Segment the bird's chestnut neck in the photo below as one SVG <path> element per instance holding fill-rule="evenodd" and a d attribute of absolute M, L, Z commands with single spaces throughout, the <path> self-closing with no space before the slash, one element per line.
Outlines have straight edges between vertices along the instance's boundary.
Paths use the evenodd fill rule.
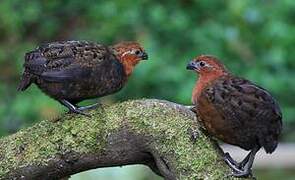
<path fill-rule="evenodd" d="M 138 64 L 140 60 L 136 55 L 128 53 L 130 52 L 130 48 L 126 48 L 128 47 L 124 46 L 124 43 L 120 43 L 116 45 L 111 47 L 111 49 L 113 52 L 113 53 L 122 65 L 123 65 L 125 73 L 128 76 L 130 76 L 133 71 L 134 67 Z"/>
<path fill-rule="evenodd" d="M 122 57 L 119 57 L 118 59 L 122 64 L 124 68 L 125 73 L 128 77 L 129 76 L 131 75 L 133 71 L 135 66 L 139 63 L 140 60 L 136 57 L 134 56 L 126 55 Z"/>
<path fill-rule="evenodd" d="M 201 94 L 201 93 L 203 90 L 205 88 L 212 82 L 217 79 L 224 76 L 228 75 L 229 73 L 222 71 L 215 71 L 217 72 L 205 73 L 199 73 L 199 77 L 193 91 L 192 96 L 192 100 L 193 104 L 197 104 L 197 100 Z"/>

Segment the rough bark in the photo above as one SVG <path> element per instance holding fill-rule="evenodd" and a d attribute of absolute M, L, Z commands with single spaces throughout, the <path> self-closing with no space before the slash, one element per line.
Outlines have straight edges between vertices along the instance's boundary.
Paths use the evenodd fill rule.
<path fill-rule="evenodd" d="M 5 137 L 0 140 L 0 175 L 1 179 L 26 179 L 30 180 L 49 179 L 58 179 L 83 171 L 94 168 L 133 164 L 143 164 L 147 165 L 156 173 L 167 179 L 232 179 L 226 177 L 231 171 L 224 162 L 222 156 L 222 151 L 217 147 L 215 142 L 202 133 L 198 124 L 195 114 L 185 107 L 171 102 L 160 100 L 147 100 L 137 100 L 120 103 L 110 106 L 102 106 L 96 109 L 90 111 L 91 117 L 71 114 L 66 114 L 61 117 L 51 121 L 47 120 L 42 121 L 29 128 L 24 129 L 12 135 Z"/>

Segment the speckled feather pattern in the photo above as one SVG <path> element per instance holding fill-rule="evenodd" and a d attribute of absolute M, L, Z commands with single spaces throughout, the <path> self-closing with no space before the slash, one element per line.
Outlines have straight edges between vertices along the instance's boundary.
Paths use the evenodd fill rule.
<path fill-rule="evenodd" d="M 247 80 L 229 74 L 220 77 L 211 82 L 203 89 L 198 98 L 197 110 L 208 132 L 227 143 L 239 146 L 244 149 L 249 150 L 258 144 L 262 147 L 269 153 L 273 152 L 277 146 L 279 134 L 281 133 L 282 123 L 282 115 L 279 107 L 277 103 L 270 94 L 264 89 Z"/>
<path fill-rule="evenodd" d="M 95 97 L 99 97 L 116 92 L 122 88 L 127 79 L 123 66 L 110 48 L 106 46 L 99 44 L 83 41 L 64 41 L 62 42 L 55 42 L 42 45 L 35 50 L 26 54 L 24 67 L 25 69 L 22 80 L 19 87 L 20 90 L 24 90 L 32 83 L 36 83 L 41 90 L 53 98 L 58 100 L 61 99 L 66 99 L 73 103 L 76 103 L 82 100 Z"/>

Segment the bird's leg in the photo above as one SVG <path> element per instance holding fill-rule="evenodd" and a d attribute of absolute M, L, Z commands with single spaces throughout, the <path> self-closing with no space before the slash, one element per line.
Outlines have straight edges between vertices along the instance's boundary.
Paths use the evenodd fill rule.
<path fill-rule="evenodd" d="M 239 167 L 239 163 L 234 160 L 227 151 L 224 155 L 224 159 L 226 163 L 230 166 L 234 166 Z"/>
<path fill-rule="evenodd" d="M 71 112 L 78 113 L 76 114 L 81 114 L 86 116 L 90 116 L 89 115 L 85 113 L 74 105 L 68 101 L 64 99 L 58 101 L 60 102 L 60 103 L 67 107 L 70 111 Z"/>
<path fill-rule="evenodd" d="M 248 162 L 251 155 L 251 150 L 246 157 L 238 164 L 239 168 L 242 169 L 246 164 Z"/>
<path fill-rule="evenodd" d="M 78 107 L 79 110 L 84 111 L 85 110 L 94 108 L 100 105 L 100 103 L 95 103 L 91 105 Z"/>
<path fill-rule="evenodd" d="M 239 168 L 239 163 L 238 163 L 231 157 L 229 153 L 225 153 L 224 155 L 224 159 L 225 161 L 228 165 L 233 171 L 237 171 L 238 172 L 242 170 Z"/>
<path fill-rule="evenodd" d="M 224 154 L 224 160 L 225 160 L 227 164 L 231 164 L 228 166 L 236 166 L 236 168 L 240 169 L 245 166 L 245 165 L 248 161 L 250 157 L 251 152 L 249 153 L 248 154 L 240 163 L 236 162 L 230 155 L 228 152 Z"/>
<path fill-rule="evenodd" d="M 260 147 L 258 146 L 257 145 L 254 149 L 253 148 L 249 154 L 249 158 L 248 155 L 245 159 L 245 162 L 244 159 L 241 163 L 242 166 L 243 164 L 242 168 L 241 166 L 242 172 L 235 172 L 234 171 L 233 176 L 238 177 L 246 177 L 252 174 L 251 170 L 255 157 L 256 153 L 259 151 Z"/>
<path fill-rule="evenodd" d="M 252 174 L 251 170 L 255 157 L 256 154 L 260 148 L 261 147 L 257 146 L 255 148 L 251 150 L 251 151 L 246 157 L 239 165 L 241 166 L 240 168 L 234 167 L 234 168 L 229 165 L 234 171 L 233 172 L 231 175 L 237 177 L 247 177 Z"/>

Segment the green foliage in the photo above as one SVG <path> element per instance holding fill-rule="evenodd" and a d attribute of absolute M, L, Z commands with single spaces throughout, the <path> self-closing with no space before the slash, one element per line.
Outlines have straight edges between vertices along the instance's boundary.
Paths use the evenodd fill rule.
<path fill-rule="evenodd" d="M 0 4 L 0 77 L 2 82 L 0 86 L 0 99 L 1 135 L 16 131 L 22 126 L 37 121 L 44 117 L 50 117 L 60 113 L 61 106 L 41 93 L 37 88 L 31 87 L 27 92 L 19 93 L 15 90 L 22 70 L 23 58 L 24 54 L 44 42 L 71 39 L 82 39 L 110 44 L 123 40 L 139 40 L 148 51 L 150 60 L 139 65 L 125 88 L 115 95 L 103 99 L 109 101 L 125 100 L 131 98 L 147 97 L 167 99 L 181 103 L 189 104 L 191 91 L 196 78 L 194 74 L 185 69 L 186 63 L 192 58 L 200 54 L 212 54 L 218 56 L 234 73 L 248 78 L 269 89 L 281 104 L 287 129 L 295 124 L 295 96 L 295 84 L 293 78 L 295 74 L 295 66 L 293 45 L 295 41 L 294 30 L 295 3 L 289 0 L 279 1 L 213 1 L 178 1 L 174 0 L 160 3 L 156 1 L 134 1 L 130 0 L 120 1 L 46 1 L 32 0 L 27 3 L 17 0 L 2 0 Z"/>
<path fill-rule="evenodd" d="M 295 91 L 294 74 L 295 64 L 293 60 L 295 53 L 292 49 L 295 41 L 293 24 L 295 4 L 293 1 L 273 2 L 255 1 L 237 1 L 217 2 L 213 3 L 209 1 L 170 1 L 166 3 L 157 3 L 157 1 L 147 1 L 135 2 L 130 0 L 122 2 L 106 1 L 102 2 L 94 1 L 42 1 L 32 0 L 28 4 L 18 0 L 9 1 L 5 0 L 0 3 L 1 36 L 0 50 L 1 78 L 2 82 L 0 86 L 2 124 L 7 124 L 2 131 L 2 135 L 7 129 L 13 131 L 23 125 L 30 119 L 38 119 L 46 115 L 56 114 L 57 104 L 46 97 L 36 88 L 30 88 L 28 92 L 22 93 L 16 93 L 15 88 L 21 73 L 24 53 L 31 50 L 41 43 L 57 40 L 74 39 L 83 39 L 110 44 L 123 40 L 137 40 L 142 42 L 150 55 L 150 61 L 144 62 L 138 66 L 127 87 L 121 92 L 114 96 L 107 98 L 114 101 L 132 98 L 145 97 L 153 97 L 167 99 L 182 103 L 189 104 L 191 90 L 195 80 L 195 75 L 185 70 L 186 63 L 195 56 L 201 54 L 213 54 L 221 58 L 234 73 L 248 78 L 269 89 L 279 101 L 283 108 L 285 122 L 295 122 L 294 105 L 295 99 L 293 95 Z"/>

